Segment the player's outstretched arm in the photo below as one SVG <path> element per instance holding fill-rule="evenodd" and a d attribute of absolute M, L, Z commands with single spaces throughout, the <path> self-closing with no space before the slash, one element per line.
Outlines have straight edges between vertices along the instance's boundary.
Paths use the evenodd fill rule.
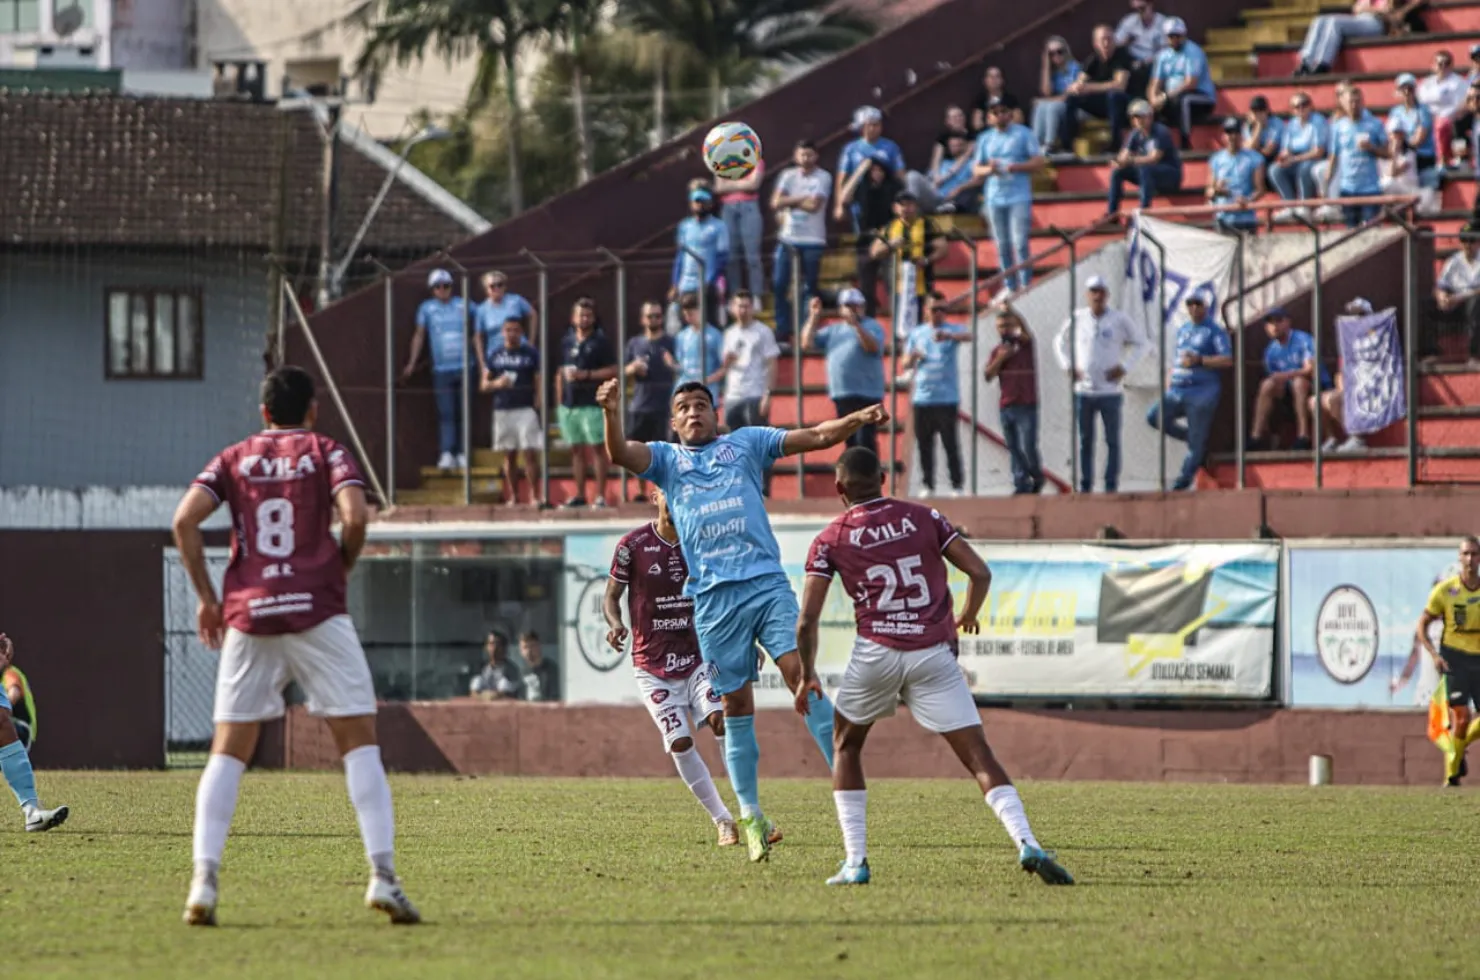
<path fill-rule="evenodd" d="M 883 425 L 889 422 L 889 415 L 882 405 L 874 405 L 839 419 L 829 420 L 809 428 L 794 430 L 786 434 L 782 444 L 782 455 L 789 456 L 809 452 L 817 452 L 840 444 L 866 425 Z"/>
<path fill-rule="evenodd" d="M 363 488 L 356 485 L 349 485 L 342 488 L 335 496 L 335 505 L 341 524 L 340 549 L 345 575 L 349 575 L 362 551 L 366 539 L 368 520 L 368 506 Z"/>
<path fill-rule="evenodd" d="M 603 411 L 605 449 L 611 461 L 633 473 L 640 475 L 650 468 L 652 460 L 651 452 L 646 444 L 626 440 L 623 421 L 620 415 L 620 379 L 612 379 L 603 383 L 598 390 L 597 400 Z"/>
<path fill-rule="evenodd" d="M 820 696 L 822 692 L 815 669 L 820 619 L 833 578 L 810 574 L 805 577 L 803 594 L 797 628 L 797 648 L 801 662 L 802 680 L 797 689 L 795 700 L 796 710 L 803 715 L 808 714 L 810 709 L 810 692 L 814 691 Z"/>
<path fill-rule="evenodd" d="M 946 548 L 944 554 L 948 561 L 967 575 L 969 582 L 965 604 L 957 621 L 958 631 L 975 635 L 979 629 L 980 612 L 989 591 L 991 580 L 991 573 L 985 561 L 963 536 L 957 536 Z"/>
<path fill-rule="evenodd" d="M 201 487 L 193 486 L 188 490 L 178 506 L 172 522 L 173 536 L 188 575 L 198 597 L 198 632 L 201 640 L 208 648 L 219 648 L 224 637 L 224 623 L 221 605 L 209 575 L 204 552 L 204 541 L 199 527 L 219 505 L 216 498 Z"/>

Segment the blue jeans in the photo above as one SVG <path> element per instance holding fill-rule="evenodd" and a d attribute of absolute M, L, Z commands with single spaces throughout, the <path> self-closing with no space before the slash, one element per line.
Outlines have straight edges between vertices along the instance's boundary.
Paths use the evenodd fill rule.
<path fill-rule="evenodd" d="M 1079 434 L 1080 476 L 1080 491 L 1087 493 L 1092 492 L 1095 455 L 1095 419 L 1097 414 L 1102 421 L 1107 449 L 1107 456 L 1104 477 L 1104 486 L 1107 493 L 1118 492 L 1118 479 L 1121 467 L 1121 430 L 1124 395 L 1118 394 L 1086 395 L 1075 394 L 1075 404 Z"/>
<path fill-rule="evenodd" d="M 1322 196 L 1317 185 L 1314 172 L 1317 161 L 1307 160 L 1284 165 L 1280 164 L 1272 164 L 1269 168 L 1270 181 L 1283 200 L 1311 200 L 1318 199 Z"/>
<path fill-rule="evenodd" d="M 1040 145 L 1046 148 L 1052 145 L 1062 147 L 1065 124 L 1068 114 L 1068 102 L 1062 101 L 1037 100 L 1033 105 L 1032 130 Z"/>
<path fill-rule="evenodd" d="M 448 371 L 433 371 L 434 395 L 439 418 L 439 450 L 443 453 L 457 454 L 462 452 L 461 430 L 462 410 L 463 373 L 460 368 Z"/>
<path fill-rule="evenodd" d="M 1141 208 L 1150 208 L 1154 196 L 1158 193 L 1169 195 L 1178 191 L 1182 180 L 1182 169 L 1172 163 L 1160 162 L 1154 164 L 1116 168 L 1112 170 L 1107 207 L 1109 213 L 1118 213 L 1123 195 L 1123 185 L 1127 181 L 1140 187 L 1139 203 Z"/>
<path fill-rule="evenodd" d="M 1376 218 L 1380 210 L 1379 205 L 1362 205 L 1342 206 L 1343 219 L 1346 227 L 1354 229 Z M 1337 197 L 1372 197 L 1379 196 L 1380 191 L 1365 192 L 1350 192 L 1342 190 L 1338 193 Z"/>
<path fill-rule="evenodd" d="M 1220 388 L 1207 389 L 1170 388 L 1165 391 L 1160 402 L 1153 404 L 1147 414 L 1147 422 L 1153 428 L 1162 429 L 1161 417 L 1164 404 L 1166 417 L 1165 433 L 1169 437 L 1188 444 L 1188 453 L 1172 489 L 1185 490 L 1192 486 L 1196 474 L 1205 459 L 1210 434 L 1220 396 Z"/>
<path fill-rule="evenodd" d="M 733 296 L 739 289 L 746 288 L 758 299 L 764 296 L 765 288 L 761 248 L 763 228 L 761 210 L 758 201 L 740 201 L 724 204 L 722 215 L 729 239 L 728 261 L 726 270 L 728 293 Z M 746 276 L 742 287 L 742 260 Z"/>
<path fill-rule="evenodd" d="M 1374 14 L 1368 13 L 1358 15 L 1342 14 L 1317 16 L 1310 24 L 1300 54 L 1301 66 L 1312 70 L 1320 66 L 1333 67 L 1346 38 L 1376 37 L 1385 34 L 1385 26 L 1382 18 Z"/>
<path fill-rule="evenodd" d="M 1031 200 L 1022 203 L 1003 205 L 987 204 L 985 210 L 999 254 L 999 265 L 1004 270 L 1023 263 L 1022 270 L 1004 279 L 1004 285 L 1011 289 L 1027 289 L 1031 280 L 1031 267 L 1026 264 L 1030 258 L 1030 243 L 1032 212 Z"/>
<path fill-rule="evenodd" d="M 791 288 L 792 258 L 787 248 L 778 244 L 773 259 L 773 289 L 775 301 L 776 323 L 775 337 L 778 342 L 790 341 L 793 333 L 793 318 Z M 820 271 L 824 250 L 824 245 L 795 245 L 801 267 L 803 281 L 800 300 L 804 309 L 811 297 L 817 295 Z"/>
<path fill-rule="evenodd" d="M 1248 231 L 1257 230 L 1258 220 L 1256 213 L 1239 211 L 1240 212 L 1222 212 L 1216 215 L 1215 222 L 1219 226 L 1227 229 Z"/>
<path fill-rule="evenodd" d="M 1039 453 L 1038 432 L 1038 405 L 1012 405 L 1001 407 L 1000 412 L 1003 434 L 1010 455 L 1012 476 L 1015 492 L 1020 494 L 1037 493 L 1044 483 Z"/>

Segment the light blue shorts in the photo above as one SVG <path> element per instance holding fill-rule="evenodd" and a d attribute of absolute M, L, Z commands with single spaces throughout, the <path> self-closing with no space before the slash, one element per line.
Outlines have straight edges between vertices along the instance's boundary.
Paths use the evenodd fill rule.
<path fill-rule="evenodd" d="M 756 643 L 775 659 L 795 650 L 799 606 L 787 576 L 776 574 L 750 581 L 727 584 L 700 594 L 695 601 L 694 621 L 703 660 L 713 666 L 711 688 L 721 696 L 732 693 L 759 678 Z"/>

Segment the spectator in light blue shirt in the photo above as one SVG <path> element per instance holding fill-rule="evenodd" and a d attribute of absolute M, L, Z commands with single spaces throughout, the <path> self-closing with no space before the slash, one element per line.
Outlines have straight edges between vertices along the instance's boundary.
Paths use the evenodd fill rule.
<path fill-rule="evenodd" d="M 937 207 L 937 213 L 969 213 L 979 210 L 984 179 L 974 173 L 972 141 L 966 136 L 953 134 L 948 138 L 947 151 L 932 177 L 937 195 L 944 203 Z"/>
<path fill-rule="evenodd" d="M 1250 449 L 1256 451 L 1268 448 L 1266 442 L 1274 409 L 1281 400 L 1289 400 L 1296 420 L 1297 436 L 1292 447 L 1296 451 L 1311 450 L 1311 407 L 1312 381 L 1319 373 L 1321 390 L 1331 387 L 1330 377 L 1323 367 L 1317 372 L 1314 339 L 1309 332 L 1293 329 L 1290 315 L 1284 308 L 1276 308 L 1267 315 L 1265 326 L 1269 341 L 1263 356 L 1266 377 L 1260 386 L 1251 433 Z"/>
<path fill-rule="evenodd" d="M 475 331 L 478 341 L 475 345 L 482 381 L 485 386 L 495 379 L 488 361 L 496 352 L 504 347 L 504 325 L 511 320 L 519 321 L 524 337 L 529 340 L 534 311 L 532 307 L 522 295 L 508 291 L 507 279 L 503 272 L 492 271 L 481 277 L 486 299 L 475 308 Z"/>
<path fill-rule="evenodd" d="M 1211 204 L 1248 204 L 1256 201 L 1264 195 L 1263 157 L 1255 151 L 1245 146 L 1241 124 L 1237 119 L 1229 118 L 1223 124 L 1225 147 L 1214 153 L 1209 161 L 1209 177 L 1205 196 Z M 1215 221 L 1223 227 L 1241 230 L 1253 230 L 1257 225 L 1257 216 L 1251 209 L 1218 212 Z"/>
<path fill-rule="evenodd" d="M 1188 443 L 1188 452 L 1172 490 L 1191 489 L 1206 455 L 1209 439 L 1221 392 L 1221 370 L 1232 366 L 1232 349 L 1228 334 L 1211 317 L 1204 294 L 1197 292 L 1188 297 L 1186 303 L 1188 320 L 1178 329 L 1173 367 L 1169 370 L 1166 389 L 1159 403 L 1152 405 L 1147 415 L 1148 424 L 1157 429 L 1164 429 L 1167 436 Z"/>
<path fill-rule="evenodd" d="M 945 298 L 939 292 L 931 293 L 926 322 L 914 329 L 907 342 L 903 368 L 914 371 L 911 403 L 914 432 L 919 453 L 922 484 L 921 498 L 928 498 L 935 493 L 935 443 L 938 436 L 945 455 L 952 496 L 961 496 L 964 491 L 964 475 L 959 437 L 960 375 L 958 352 L 961 344 L 969 341 L 971 335 L 964 327 L 947 322 L 948 308 Z"/>
<path fill-rule="evenodd" d="M 978 138 L 975 151 L 973 174 L 986 179 L 984 210 L 997 246 L 999 266 L 1004 270 L 1020 265 L 1021 270 L 1004 278 L 1004 290 L 1009 294 L 1016 289 L 1026 289 L 1031 280 L 1030 241 L 1032 217 L 1032 174 L 1046 165 L 1045 157 L 1031 130 L 1013 120 L 1011 111 L 1000 99 L 994 98 L 988 104 L 989 126 Z"/>
<path fill-rule="evenodd" d="M 429 273 L 428 285 L 434 295 L 419 306 L 408 361 L 403 371 L 403 380 L 408 380 L 417 370 L 424 346 L 430 349 L 434 391 L 439 420 L 439 456 L 437 466 L 444 471 L 466 467 L 467 463 L 461 442 L 462 400 L 468 362 L 468 317 L 463 298 L 453 295 L 453 278 L 446 270 L 438 268 Z"/>
<path fill-rule="evenodd" d="M 1378 161 L 1391 155 L 1387 133 L 1380 121 L 1366 109 L 1361 89 L 1354 86 L 1342 92 L 1342 105 L 1346 114 L 1331 127 L 1330 149 L 1338 196 L 1344 198 L 1377 196 L 1382 192 Z M 1375 218 L 1379 210 L 1378 204 L 1342 206 L 1344 221 L 1349 228 L 1355 228 Z"/>
<path fill-rule="evenodd" d="M 803 349 L 821 349 L 826 356 L 829 395 L 840 418 L 882 402 L 885 390 L 883 360 L 885 333 L 881 324 L 864 314 L 865 298 L 858 289 L 847 288 L 837 297 L 843 321 L 821 326 L 822 302 L 816 296 L 811 300 L 802 338 Z M 877 453 L 877 434 L 875 425 L 866 425 L 848 438 L 848 445 L 862 445 Z"/>
<path fill-rule="evenodd" d="M 1040 97 L 1034 102 L 1032 130 L 1037 141 L 1051 154 L 1064 150 L 1068 104 L 1067 91 L 1078 79 L 1082 67 L 1071 54 L 1068 42 L 1060 36 L 1053 36 L 1048 39 L 1043 50 L 1040 69 Z"/>
<path fill-rule="evenodd" d="M 1292 115 L 1285 125 L 1279 154 L 1269 169 L 1269 180 L 1285 201 L 1299 201 L 1319 199 L 1322 195 L 1314 173 L 1318 163 L 1326 156 L 1329 139 L 1329 127 L 1325 117 L 1314 111 L 1311 97 L 1306 92 L 1297 92 L 1291 99 Z M 1278 221 L 1292 220 L 1297 213 L 1309 217 L 1308 208 L 1300 206 L 1277 211 L 1273 217 Z"/>
<path fill-rule="evenodd" d="M 1404 72 L 1398 76 L 1395 83 L 1400 103 L 1389 111 L 1385 127 L 1389 133 L 1402 133 L 1407 146 L 1415 153 L 1419 186 L 1437 190 L 1440 182 L 1434 116 L 1429 108 L 1419 103 L 1417 95 L 1417 80 L 1412 74 Z"/>
<path fill-rule="evenodd" d="M 675 297 L 704 290 L 708 315 L 723 318 L 723 300 L 719 286 L 727 266 L 730 246 L 726 224 L 713 214 L 711 192 L 703 186 L 691 189 L 689 193 L 690 214 L 679 223 L 676 233 L 677 247 L 671 281 L 671 296 Z"/>
<path fill-rule="evenodd" d="M 1278 155 L 1281 149 L 1285 127 L 1284 121 L 1271 113 L 1269 100 L 1262 94 L 1253 97 L 1242 128 L 1245 146 L 1257 152 L 1267 161 L 1273 161 Z"/>
<path fill-rule="evenodd" d="M 883 135 L 883 113 L 873 106 L 863 106 L 856 110 L 852 122 L 852 129 L 860 135 L 844 146 L 840 154 L 836 170 L 833 197 L 835 203 L 834 218 L 839 221 L 844 220 L 843 185 L 870 161 L 878 160 L 903 186 L 908 178 L 907 167 L 903 153 L 897 144 Z M 856 231 L 857 204 L 848 212 L 854 215 Z"/>
<path fill-rule="evenodd" d="M 674 337 L 674 347 L 679 368 L 674 384 L 675 388 L 689 382 L 701 381 L 710 387 L 711 401 L 717 404 L 718 400 L 713 386 L 724 377 L 723 354 L 724 334 L 712 324 L 705 324 L 701 334 L 699 300 L 696 293 L 687 293 L 680 300 L 681 314 L 684 326 Z"/>
<path fill-rule="evenodd" d="M 1206 55 L 1196 43 L 1188 39 L 1185 22 L 1181 18 L 1170 17 L 1165 26 L 1167 46 L 1157 53 L 1147 94 L 1148 101 L 1168 125 L 1179 127 L 1183 149 L 1190 149 L 1193 123 L 1204 121 L 1212 112 L 1217 97 Z"/>

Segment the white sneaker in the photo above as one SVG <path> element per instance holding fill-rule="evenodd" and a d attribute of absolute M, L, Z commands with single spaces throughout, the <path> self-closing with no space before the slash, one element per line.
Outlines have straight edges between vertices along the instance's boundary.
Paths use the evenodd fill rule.
<path fill-rule="evenodd" d="M 1311 217 L 1311 211 L 1309 207 L 1302 205 L 1294 208 L 1293 212 L 1295 216 L 1309 220 Z"/>
<path fill-rule="evenodd" d="M 188 925 L 209 926 L 216 926 L 217 885 L 214 879 L 197 875 L 192 882 L 182 920 Z"/>
<path fill-rule="evenodd" d="M 964 498 L 966 494 L 965 490 L 961 488 L 952 488 L 947 495 L 950 498 Z"/>
<path fill-rule="evenodd" d="M 930 488 L 926 487 L 921 489 L 917 499 L 926 500 L 932 499 L 934 495 L 934 491 Z"/>
<path fill-rule="evenodd" d="M 454 458 L 454 468 L 461 470 L 467 468 L 467 457 L 463 454 L 457 454 Z"/>
<path fill-rule="evenodd" d="M 1336 450 L 1338 452 L 1354 452 L 1363 450 L 1367 448 L 1365 441 L 1361 436 L 1352 435 L 1344 442 L 1339 445 Z"/>
<path fill-rule="evenodd" d="M 387 913 L 392 924 L 418 924 L 422 919 L 417 910 L 411 903 L 401 887 L 399 880 L 388 879 L 377 875 L 372 875 L 365 899 L 365 907 Z"/>
<path fill-rule="evenodd" d="M 445 472 L 452 470 L 455 466 L 455 459 L 452 453 L 448 452 L 444 452 L 439 456 L 437 464 L 438 469 Z"/>
<path fill-rule="evenodd" d="M 27 832 L 44 832 L 60 825 L 65 822 L 69 815 L 69 809 L 66 805 L 49 810 L 45 810 L 35 807 L 29 807 L 24 810 L 25 820 L 25 828 Z"/>
<path fill-rule="evenodd" d="M 1003 287 L 992 299 L 992 305 L 1002 305 L 1007 303 L 1013 298 L 1013 290 L 1009 287 Z"/>
<path fill-rule="evenodd" d="M 1289 223 L 1295 221 L 1295 208 L 1291 207 L 1285 207 L 1274 212 L 1272 216 L 1274 222 L 1279 223 Z"/>
<path fill-rule="evenodd" d="M 1321 445 L 1322 451 L 1328 453 L 1335 451 L 1341 443 L 1336 437 L 1328 437 Z"/>

